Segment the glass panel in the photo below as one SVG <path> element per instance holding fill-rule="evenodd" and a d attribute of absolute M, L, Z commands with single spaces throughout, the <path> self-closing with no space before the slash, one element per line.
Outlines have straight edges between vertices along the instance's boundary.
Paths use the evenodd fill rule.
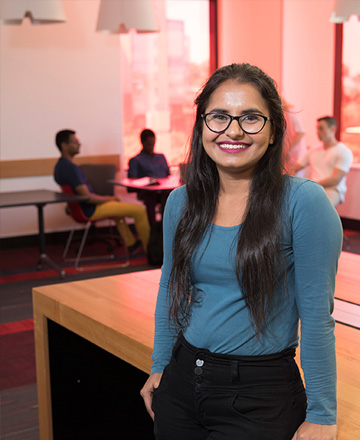
<path fill-rule="evenodd" d="M 354 157 L 354 162 L 360 163 L 360 59 L 359 52 L 360 30 L 360 22 L 354 15 L 350 20 L 343 25 L 343 62 L 342 85 L 341 122 L 341 140 L 353 151 Z"/>
<path fill-rule="evenodd" d="M 170 166 L 176 166 L 184 160 L 194 118 L 194 97 L 209 75 L 209 0 L 156 0 L 157 16 L 160 22 L 160 32 L 152 34 L 138 34 L 134 31 L 121 36 L 121 83 L 123 102 L 123 157 L 122 169 L 127 169 L 129 159 L 141 151 L 140 132 L 145 128 L 151 128 L 156 134 L 155 152 L 164 153 Z"/>

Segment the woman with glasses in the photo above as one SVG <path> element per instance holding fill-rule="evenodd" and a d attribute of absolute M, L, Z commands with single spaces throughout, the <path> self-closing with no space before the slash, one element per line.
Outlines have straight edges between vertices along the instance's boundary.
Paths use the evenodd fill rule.
<path fill-rule="evenodd" d="M 237 440 L 336 440 L 336 376 L 333 309 L 334 288 L 337 263 L 341 251 L 342 233 L 339 218 L 321 186 L 308 180 L 290 177 L 283 173 L 282 148 L 285 125 L 281 101 L 273 81 L 262 70 L 248 64 L 234 64 L 219 69 L 212 75 L 196 99 L 197 110 L 187 168 L 186 185 L 172 192 L 166 206 L 164 220 L 164 260 L 155 315 L 155 334 L 152 373 L 141 391 L 147 409 L 153 420 L 156 440 Z M 294 358 L 299 339 L 299 318 L 301 323 L 301 362 L 306 385 L 306 392 Z"/>

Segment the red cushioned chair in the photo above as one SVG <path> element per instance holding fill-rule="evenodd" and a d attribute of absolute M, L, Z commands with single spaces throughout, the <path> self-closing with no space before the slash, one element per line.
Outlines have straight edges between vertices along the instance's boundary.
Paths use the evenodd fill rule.
<path fill-rule="evenodd" d="M 90 228 L 96 221 L 113 220 L 113 218 L 109 217 L 102 219 L 93 220 L 85 216 L 84 212 L 81 208 L 80 203 L 76 202 L 72 202 L 67 204 L 67 212 L 73 219 L 77 223 L 81 224 L 85 224 L 85 228 L 77 254 L 75 259 L 66 259 L 76 228 L 76 224 L 71 231 L 64 249 L 63 258 L 66 261 L 75 261 L 74 265 L 76 269 L 80 269 L 78 265 L 79 265 L 80 260 L 105 258 L 106 259 L 113 259 L 115 255 L 111 254 L 98 256 L 94 256 L 80 259 L 87 239 Z M 70 185 L 62 185 L 61 188 L 64 193 L 69 194 L 75 194 Z M 127 267 L 129 264 L 129 256 L 128 251 L 125 245 L 126 253 L 126 258 L 125 263 L 118 264 L 117 267 Z M 119 243 L 123 243 L 119 236 Z M 121 221 L 125 221 L 122 218 Z"/>

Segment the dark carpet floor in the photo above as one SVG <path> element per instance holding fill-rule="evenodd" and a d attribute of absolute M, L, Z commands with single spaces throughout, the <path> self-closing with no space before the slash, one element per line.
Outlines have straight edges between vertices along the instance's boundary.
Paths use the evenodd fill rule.
<path fill-rule="evenodd" d="M 47 245 L 47 254 L 57 262 L 66 272 L 65 278 L 61 279 L 57 272 L 47 267 L 37 269 L 38 253 L 37 246 L 27 246 L 23 248 L 0 249 L 0 440 L 39 440 L 37 395 L 36 387 L 34 343 L 33 327 L 32 288 L 34 287 L 115 275 L 137 271 L 150 270 L 157 267 L 148 265 L 146 257 L 141 251 L 130 257 L 130 265 L 126 267 L 113 267 L 123 263 L 125 257 L 123 248 L 114 249 L 114 259 L 108 261 L 100 260 L 86 261 L 86 271 L 76 271 L 73 267 L 73 263 L 64 263 L 61 258 L 63 243 Z M 102 243 L 87 248 L 87 253 L 103 254 L 108 251 Z"/>

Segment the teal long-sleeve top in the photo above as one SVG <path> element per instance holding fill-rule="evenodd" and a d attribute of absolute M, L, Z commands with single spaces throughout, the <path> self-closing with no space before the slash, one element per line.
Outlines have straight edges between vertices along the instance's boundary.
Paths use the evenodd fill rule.
<path fill-rule="evenodd" d="M 277 285 L 274 304 L 267 321 L 268 330 L 257 339 L 243 295 L 236 278 L 235 269 L 236 238 L 241 226 L 225 227 L 212 224 L 200 244 L 199 250 L 193 257 L 191 270 L 192 284 L 197 300 L 192 306 L 190 320 L 183 333 L 188 342 L 195 346 L 219 353 L 238 355 L 261 355 L 279 352 L 288 347 L 297 347 L 299 342 L 299 319 L 301 324 L 301 364 L 304 374 L 308 403 L 306 421 L 319 424 L 336 424 L 336 369 L 333 309 L 336 271 L 342 243 L 342 229 L 338 214 L 329 201 L 322 187 L 316 183 L 306 179 L 291 178 L 285 204 L 283 251 L 286 263 L 286 289 L 284 275 Z M 168 199 L 164 215 L 164 258 L 155 314 L 155 333 L 152 372 L 161 372 L 169 362 L 177 334 L 168 318 L 168 287 L 171 271 L 174 235 L 187 197 L 185 186 L 172 191 Z"/>

